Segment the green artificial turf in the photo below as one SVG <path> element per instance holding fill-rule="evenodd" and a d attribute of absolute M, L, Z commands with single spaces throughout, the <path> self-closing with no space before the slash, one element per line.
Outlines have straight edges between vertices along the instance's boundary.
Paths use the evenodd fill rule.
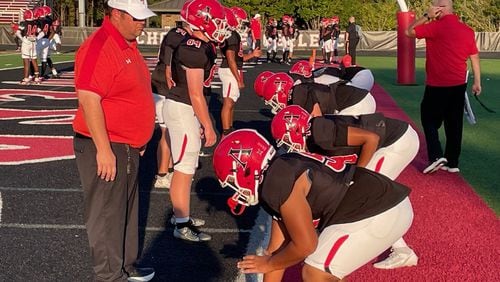
<path fill-rule="evenodd" d="M 23 63 L 21 58 L 21 54 L 18 52 L 11 51 L 9 52 L 4 52 L 0 54 L 0 70 L 13 68 L 22 67 Z M 74 53 L 64 53 L 58 54 L 52 53 L 51 58 L 54 63 L 64 62 L 68 62 L 74 61 Z"/>
<path fill-rule="evenodd" d="M 498 215 L 500 214 L 500 134 L 500 67 L 500 59 L 481 59 L 481 71 L 482 93 L 479 97 L 482 102 L 498 113 L 490 113 L 483 109 L 473 97 L 469 96 L 470 100 L 478 121 L 476 125 L 470 125 L 465 121 L 464 126 L 462 152 L 459 166 L 461 170 L 461 174 L 471 185 L 475 190 Z M 416 85 L 410 86 L 397 85 L 396 81 L 397 75 L 396 71 L 397 61 L 396 57 L 366 57 L 360 56 L 357 60 L 359 64 L 372 70 L 376 82 L 386 90 L 422 131 L 419 112 L 421 99 L 424 91 L 425 75 L 424 65 L 426 60 L 422 58 L 416 58 Z M 473 80 L 472 75 L 469 79 L 469 92 Z M 444 137 L 441 133 L 441 141 L 444 142 Z"/>

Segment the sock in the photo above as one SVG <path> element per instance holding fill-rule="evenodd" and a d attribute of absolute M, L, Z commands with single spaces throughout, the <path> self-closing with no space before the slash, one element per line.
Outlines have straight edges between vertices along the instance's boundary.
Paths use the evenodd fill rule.
<path fill-rule="evenodd" d="M 175 218 L 176 224 L 181 224 L 190 222 L 189 221 L 190 217 L 186 217 L 178 218 L 177 217 Z"/>

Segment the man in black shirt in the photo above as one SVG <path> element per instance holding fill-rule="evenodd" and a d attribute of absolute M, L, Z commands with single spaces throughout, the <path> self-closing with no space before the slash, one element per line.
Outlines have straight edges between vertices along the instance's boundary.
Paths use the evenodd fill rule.
<path fill-rule="evenodd" d="M 346 30 L 345 36 L 346 48 L 346 54 L 349 54 L 352 58 L 352 64 L 355 65 L 356 63 L 356 48 L 359 41 L 359 37 L 355 21 L 355 17 L 351 16 L 349 19 L 349 24 Z"/>

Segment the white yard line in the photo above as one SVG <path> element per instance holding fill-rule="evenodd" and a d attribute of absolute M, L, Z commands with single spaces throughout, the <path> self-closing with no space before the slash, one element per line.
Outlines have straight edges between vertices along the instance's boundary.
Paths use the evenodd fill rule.
<path fill-rule="evenodd" d="M 1 226 L 2 212 L 2 207 L 3 205 L 1 193 L 0 194 L 0 224 Z"/>
<path fill-rule="evenodd" d="M 56 224 L 34 224 L 12 223 L 0 223 L 0 228 L 5 228 L 28 229 L 54 229 L 58 230 L 73 229 L 79 229 L 84 230 L 86 225 Z M 221 234 L 234 233 L 251 233 L 252 230 L 247 229 L 215 228 L 200 228 L 200 230 L 213 234 L 217 233 Z M 145 231 L 152 232 L 163 232 L 169 229 L 168 228 L 160 227 L 147 227 Z"/>

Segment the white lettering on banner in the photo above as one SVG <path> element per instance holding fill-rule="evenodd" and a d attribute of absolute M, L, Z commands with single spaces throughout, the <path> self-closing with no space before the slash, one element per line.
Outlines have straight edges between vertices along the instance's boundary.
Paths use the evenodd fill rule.
<path fill-rule="evenodd" d="M 315 48 L 319 48 L 319 33 L 314 31 L 307 31 L 299 31 L 301 32 L 298 37 L 295 41 L 295 47 L 299 49 Z M 148 31 L 144 31 L 137 39 L 138 45 L 149 45 L 156 46 L 160 45 L 165 35 L 167 34 L 168 30 L 162 29 L 162 31 L 156 31 L 152 30 Z M 339 41 L 337 46 L 339 49 L 344 48 L 344 33 L 340 33 Z M 243 47 L 247 47 L 247 33 L 240 33 Z M 283 48 L 282 34 L 278 34 L 277 45 L 279 48 Z M 265 49 L 268 45 L 267 38 L 263 37 L 261 43 Z"/>

